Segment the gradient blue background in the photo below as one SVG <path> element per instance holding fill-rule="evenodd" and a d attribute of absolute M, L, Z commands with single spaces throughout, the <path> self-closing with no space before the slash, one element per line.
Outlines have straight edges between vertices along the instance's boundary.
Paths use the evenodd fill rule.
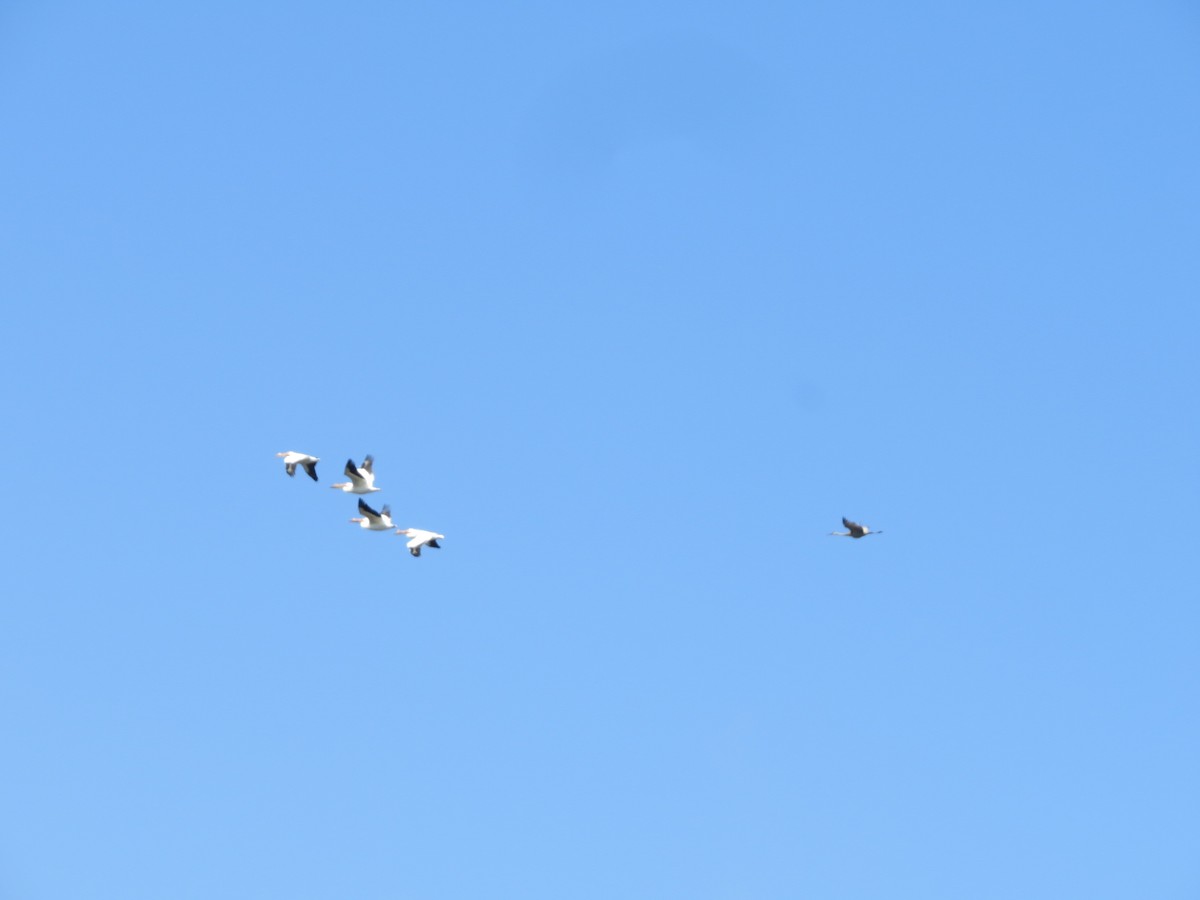
<path fill-rule="evenodd" d="M 1200 224 L 1200 11 L 1186 2 L 450 3 L 115 2 L 9 2 L 0 14 L 5 552 L 0 609 L 1 896 L 31 900 L 769 898 L 1194 898 L 1200 890 L 1200 720 L 1197 565 Z M 370 453 L 398 523 L 444 532 L 444 548 L 412 560 L 399 538 L 350 527 L 354 499 L 329 490 L 346 458 Z M 276 451 L 318 454 L 322 484 L 285 477 Z M 887 532 L 861 542 L 827 536 L 844 514 Z"/>

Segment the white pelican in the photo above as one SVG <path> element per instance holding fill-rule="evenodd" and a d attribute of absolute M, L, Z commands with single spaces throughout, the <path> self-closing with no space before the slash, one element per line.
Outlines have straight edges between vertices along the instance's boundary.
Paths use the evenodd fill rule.
<path fill-rule="evenodd" d="M 348 521 L 357 523 L 364 529 L 379 531 L 387 531 L 395 527 L 390 514 L 390 508 L 387 504 L 382 507 L 382 512 L 377 512 L 364 502 L 361 496 L 358 501 L 358 508 L 363 517 L 352 518 Z"/>
<path fill-rule="evenodd" d="M 344 473 L 351 481 L 331 485 L 331 488 L 338 489 L 348 493 L 359 494 L 366 494 L 382 490 L 374 486 L 373 459 L 372 455 L 367 455 L 361 465 L 356 467 L 352 460 L 347 460 Z"/>
<path fill-rule="evenodd" d="M 882 531 L 873 531 L 866 526 L 851 521 L 843 517 L 842 520 L 844 527 L 850 530 L 843 532 L 831 532 L 830 535 L 847 536 L 858 539 L 871 534 L 882 534 Z"/>
<path fill-rule="evenodd" d="M 422 546 L 428 546 L 432 548 L 441 549 L 437 539 L 443 539 L 445 535 L 425 530 L 413 528 L 399 529 L 394 534 L 403 535 L 410 538 L 406 546 L 414 557 L 420 557 Z"/>
<path fill-rule="evenodd" d="M 301 465 L 307 473 L 314 481 L 318 480 L 316 469 L 319 458 L 295 451 L 278 452 L 275 456 L 283 458 L 288 476 L 294 477 L 297 465 Z"/>

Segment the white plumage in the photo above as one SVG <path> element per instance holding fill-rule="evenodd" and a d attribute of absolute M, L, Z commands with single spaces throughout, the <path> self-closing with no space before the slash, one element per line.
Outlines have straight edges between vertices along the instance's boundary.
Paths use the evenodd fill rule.
<path fill-rule="evenodd" d="M 348 493 L 362 495 L 378 492 L 382 489 L 376 486 L 372 455 L 367 455 L 359 466 L 351 458 L 347 460 L 344 471 L 348 481 L 331 485 L 335 489 Z M 395 528 L 389 505 L 383 505 L 380 511 L 376 511 L 359 496 L 357 504 L 360 515 L 349 520 L 367 531 L 387 531 Z M 407 537 L 407 549 L 415 557 L 420 557 L 423 547 L 441 549 L 439 542 L 446 536 L 436 532 L 415 528 L 396 528 L 395 534 Z M 302 467 L 313 480 L 317 481 L 316 464 L 321 460 L 317 457 L 295 451 L 285 451 L 277 454 L 284 462 L 287 474 L 294 477 L 297 467 Z"/>
<path fill-rule="evenodd" d="M 390 509 L 389 505 L 384 505 L 381 512 L 377 512 L 372 508 L 360 497 L 358 501 L 358 509 L 364 516 L 352 518 L 348 521 L 357 523 L 364 529 L 379 531 L 387 531 L 395 527 L 390 514 Z"/>
<path fill-rule="evenodd" d="M 295 451 L 284 451 L 276 454 L 277 457 L 283 458 L 288 477 L 294 477 L 297 465 L 302 466 L 306 472 L 314 481 L 318 480 L 316 469 L 319 458 Z"/>
<path fill-rule="evenodd" d="M 372 455 L 367 455 L 360 467 L 355 465 L 352 460 L 347 460 L 344 473 L 350 480 L 346 482 L 331 485 L 332 488 L 355 494 L 366 494 L 382 490 L 374 486 L 373 459 Z"/>
<path fill-rule="evenodd" d="M 413 557 L 420 557 L 423 545 L 436 549 L 440 549 L 439 539 L 444 539 L 445 535 L 425 530 L 412 528 L 397 529 L 396 534 L 410 538 L 406 545 Z"/>

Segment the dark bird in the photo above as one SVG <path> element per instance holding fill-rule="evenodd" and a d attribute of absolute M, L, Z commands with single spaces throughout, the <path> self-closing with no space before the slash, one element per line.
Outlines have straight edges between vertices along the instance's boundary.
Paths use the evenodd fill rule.
<path fill-rule="evenodd" d="M 871 534 L 882 534 L 882 531 L 873 531 L 866 526 L 849 520 L 844 517 L 842 519 L 843 525 L 849 530 L 845 532 L 831 532 L 830 535 L 843 536 L 847 536 L 858 539 Z"/>

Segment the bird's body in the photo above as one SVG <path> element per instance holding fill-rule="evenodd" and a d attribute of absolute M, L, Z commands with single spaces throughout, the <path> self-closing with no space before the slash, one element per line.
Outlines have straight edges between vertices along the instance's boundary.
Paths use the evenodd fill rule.
<path fill-rule="evenodd" d="M 831 532 L 830 535 L 843 536 L 848 536 L 857 539 L 864 537 L 871 534 L 882 534 L 882 531 L 873 531 L 866 526 L 849 520 L 844 517 L 842 519 L 843 525 L 849 530 L 845 532 Z"/>
<path fill-rule="evenodd" d="M 395 527 L 390 514 L 390 509 L 389 505 L 384 505 L 381 512 L 377 512 L 364 502 L 360 497 L 358 501 L 358 509 L 364 516 L 352 518 L 348 521 L 357 523 L 364 529 L 379 531 L 387 531 Z"/>
<path fill-rule="evenodd" d="M 284 451 L 276 454 L 277 457 L 283 458 L 287 475 L 294 478 L 297 465 L 302 466 L 307 474 L 315 481 L 317 481 L 316 465 L 320 458 L 294 451 Z"/>
<path fill-rule="evenodd" d="M 382 490 L 374 486 L 373 457 L 367 454 L 361 466 L 355 466 L 352 460 L 347 460 L 344 473 L 350 480 L 346 482 L 331 485 L 331 488 L 338 489 L 348 493 L 359 494 L 366 494 Z"/>
<path fill-rule="evenodd" d="M 428 546 L 435 549 L 441 549 L 437 539 L 444 539 L 444 535 L 426 530 L 411 528 L 397 529 L 396 534 L 410 538 L 406 545 L 413 557 L 420 557 L 422 546 Z"/>

